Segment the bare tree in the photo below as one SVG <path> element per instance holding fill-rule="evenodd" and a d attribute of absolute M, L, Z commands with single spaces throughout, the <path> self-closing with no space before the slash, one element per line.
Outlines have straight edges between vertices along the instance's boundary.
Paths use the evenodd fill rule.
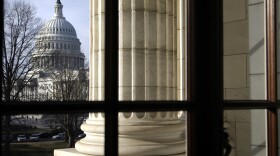
<path fill-rule="evenodd" d="M 3 69 L 2 82 L 2 100 L 7 102 L 12 101 L 18 101 L 20 98 L 20 93 L 26 85 L 32 78 L 29 74 L 32 70 L 35 64 L 31 58 L 32 52 L 35 47 L 35 38 L 42 26 L 42 22 L 40 18 L 36 17 L 36 11 L 35 7 L 23 1 L 14 1 L 10 4 L 5 0 L 4 19 L 4 33 L 2 41 L 2 65 Z M 4 117 L 4 131 L 6 132 L 5 136 L 5 155 L 10 155 L 10 139 L 8 139 L 10 136 L 10 129 L 9 131 L 11 116 L 8 115 Z"/>
<path fill-rule="evenodd" d="M 88 96 L 88 81 L 86 73 L 86 71 L 82 69 L 78 70 L 66 69 L 64 69 L 59 71 L 55 74 L 54 83 L 54 93 L 53 91 L 54 96 L 57 100 L 66 101 L 81 101 L 87 100 Z"/>
<path fill-rule="evenodd" d="M 36 12 L 36 9 L 28 3 L 21 1 L 16 1 L 10 5 L 6 0 L 4 12 L 4 26 L 3 53 L 2 57 L 3 61 L 2 67 L 3 65 L 2 87 L 3 95 L 2 99 L 6 101 L 15 101 L 20 99 L 20 93 L 26 85 L 28 83 L 32 80 L 33 76 L 29 74 L 33 70 L 36 63 L 31 59 L 33 50 L 35 49 L 35 38 L 42 26 L 42 22 L 41 19 L 35 16 Z"/>
<path fill-rule="evenodd" d="M 68 147 L 72 147 L 73 148 L 75 144 L 75 138 L 78 134 L 80 131 L 80 127 L 84 120 L 88 115 L 89 114 L 86 113 L 82 114 L 63 114 L 57 115 L 55 116 L 59 125 L 61 125 L 65 132 L 65 141 L 68 141 Z"/>
<path fill-rule="evenodd" d="M 89 87 L 88 74 L 88 70 L 82 68 L 78 69 L 73 67 L 72 69 L 69 65 L 65 64 L 61 64 L 60 67 L 50 68 L 44 72 L 47 73 L 45 81 L 40 82 L 46 85 L 44 89 L 47 93 L 48 91 L 48 95 L 52 95 L 49 99 L 43 98 L 40 100 L 46 100 L 69 101 L 83 101 L 88 100 L 88 96 L 89 92 L 88 91 Z M 65 132 L 65 141 L 68 141 L 68 147 L 74 147 L 75 142 L 75 138 L 80 130 L 80 126 L 84 120 L 87 114 L 71 114 L 59 114 L 55 115 L 55 119 L 58 124 L 62 127 Z M 49 84 L 51 80 L 51 86 Z"/>
<path fill-rule="evenodd" d="M 66 101 L 81 101 L 88 100 L 88 84 L 87 71 L 83 69 L 78 70 L 68 69 L 63 69 L 54 73 L 54 77 L 55 83 L 54 81 L 53 95 L 57 100 Z M 79 131 L 79 128 L 87 114 L 64 114 L 60 115 L 56 115 L 59 124 L 62 125 L 66 133 L 66 140 L 68 140 L 68 147 L 74 147 L 75 140 L 74 142 L 75 137 Z"/>

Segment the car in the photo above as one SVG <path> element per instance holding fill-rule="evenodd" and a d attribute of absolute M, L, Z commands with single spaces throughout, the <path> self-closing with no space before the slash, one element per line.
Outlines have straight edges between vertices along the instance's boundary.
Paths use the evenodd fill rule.
<path fill-rule="evenodd" d="M 30 141 L 39 141 L 39 134 L 32 134 L 29 138 Z"/>
<path fill-rule="evenodd" d="M 44 139 L 51 138 L 51 134 L 49 133 L 38 133 L 39 137 L 40 138 Z"/>
<path fill-rule="evenodd" d="M 56 140 L 60 139 L 64 139 L 65 137 L 65 133 L 60 133 L 57 135 L 52 136 L 52 139 Z"/>
<path fill-rule="evenodd" d="M 22 142 L 27 140 L 27 139 L 26 135 L 18 135 L 17 140 L 18 142 Z"/>

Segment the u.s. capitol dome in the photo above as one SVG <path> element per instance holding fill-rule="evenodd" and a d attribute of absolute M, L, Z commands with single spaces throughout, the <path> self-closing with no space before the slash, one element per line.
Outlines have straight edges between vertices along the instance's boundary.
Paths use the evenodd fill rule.
<path fill-rule="evenodd" d="M 43 26 L 38 35 L 36 43 L 36 47 L 34 52 L 32 56 L 36 63 L 36 67 L 40 69 L 50 68 L 55 69 L 80 69 L 84 67 L 84 63 L 85 55 L 81 51 L 81 43 L 77 36 L 76 31 L 72 24 L 66 20 L 66 19 L 63 15 L 63 6 L 60 0 L 57 0 L 54 6 L 54 14 L 52 18 Z"/>

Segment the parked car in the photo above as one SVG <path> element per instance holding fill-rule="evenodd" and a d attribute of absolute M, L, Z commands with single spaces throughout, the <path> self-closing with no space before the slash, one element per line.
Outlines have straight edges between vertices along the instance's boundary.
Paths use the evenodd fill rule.
<path fill-rule="evenodd" d="M 57 135 L 52 136 L 52 139 L 56 140 L 60 139 L 64 139 L 65 137 L 65 133 L 60 133 Z"/>
<path fill-rule="evenodd" d="M 39 141 L 39 134 L 32 134 L 29 138 L 30 141 Z"/>
<path fill-rule="evenodd" d="M 26 141 L 27 139 L 26 135 L 18 135 L 17 140 L 19 142 Z"/>
<path fill-rule="evenodd" d="M 79 140 L 80 139 L 85 137 L 87 135 L 84 133 L 80 134 L 78 136 Z"/>
<path fill-rule="evenodd" d="M 40 139 L 41 138 L 43 139 L 50 138 L 52 137 L 50 133 L 38 133 Z"/>

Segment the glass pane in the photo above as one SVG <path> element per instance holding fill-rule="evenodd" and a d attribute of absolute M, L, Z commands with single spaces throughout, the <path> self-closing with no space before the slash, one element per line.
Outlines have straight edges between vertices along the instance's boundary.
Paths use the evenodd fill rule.
<path fill-rule="evenodd" d="M 6 149 L 7 149 L 5 144 L 9 141 L 11 156 L 17 156 L 21 155 L 30 156 L 35 156 L 39 155 L 46 156 L 53 156 L 54 150 L 64 148 L 74 147 L 76 142 L 85 137 L 85 135 L 82 130 L 86 130 L 83 125 L 81 130 L 81 125 L 85 123 L 88 119 L 88 113 L 81 113 L 79 114 L 21 114 L 9 116 L 2 116 L 1 133 L 2 137 L 1 144 L 2 148 L 1 149 L 2 155 L 8 155 Z"/>
<path fill-rule="evenodd" d="M 224 98 L 228 100 L 233 100 L 266 99 L 266 79 L 265 52 L 265 38 L 264 27 L 265 23 L 264 16 L 264 6 L 265 8 L 264 0 L 224 0 L 224 73 Z"/>
<path fill-rule="evenodd" d="M 186 0 L 119 0 L 119 100 L 186 100 L 186 15 Z"/>
<path fill-rule="evenodd" d="M 186 149 L 186 138 L 185 140 L 186 132 L 186 120 L 185 118 L 187 114 L 181 111 L 169 111 L 167 112 L 124 112 L 119 114 L 119 155 L 168 155 L 185 156 L 187 152 Z"/>
<path fill-rule="evenodd" d="M 33 101 L 58 100 L 60 101 L 73 100 L 88 100 L 89 84 L 88 80 L 89 74 L 88 60 L 89 54 L 89 22 L 88 18 L 75 18 L 78 17 L 89 17 L 89 12 L 88 1 L 84 1 L 80 2 L 72 0 L 71 1 L 43 2 L 32 0 L 25 0 L 18 2 L 5 0 L 5 49 L 3 57 L 4 81 L 3 89 L 6 101 L 12 100 Z"/>
<path fill-rule="evenodd" d="M 266 140 L 266 110 L 226 110 L 224 113 L 224 117 L 225 139 L 225 151 L 227 149 L 231 156 L 265 156 L 267 151 Z"/>

